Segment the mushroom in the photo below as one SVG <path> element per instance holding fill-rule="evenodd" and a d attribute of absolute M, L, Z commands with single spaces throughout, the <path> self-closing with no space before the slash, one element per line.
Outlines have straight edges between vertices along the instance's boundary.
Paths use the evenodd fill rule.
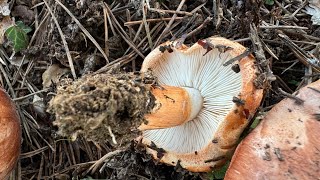
<path fill-rule="evenodd" d="M 108 73 L 87 75 L 71 83 L 67 83 L 57 90 L 57 94 L 50 102 L 48 111 L 56 114 L 55 124 L 59 127 L 58 134 L 74 138 L 81 134 L 87 139 L 98 142 L 103 142 L 109 137 L 115 145 L 124 146 L 134 138 L 136 138 L 147 146 L 147 153 L 152 154 L 154 158 L 170 165 L 180 165 L 190 171 L 197 172 L 204 172 L 221 165 L 225 162 L 236 147 L 239 137 L 254 115 L 261 101 L 263 94 L 263 90 L 255 86 L 259 72 L 255 64 L 255 60 L 252 55 L 245 56 L 247 53 L 246 48 L 239 44 L 223 38 L 213 37 L 198 42 L 191 47 L 182 44 L 178 41 L 164 43 L 150 53 L 143 62 L 141 73 L 117 73 L 112 70 Z M 141 131 L 136 131 L 137 127 Z"/>
<path fill-rule="evenodd" d="M 21 134 L 19 117 L 16 111 L 15 105 L 13 103 L 10 98 L 4 90 L 0 87 L 0 179 L 5 179 L 9 174 L 14 167 L 18 159 L 20 152 L 20 138 Z"/>
<path fill-rule="evenodd" d="M 275 179 L 279 180 L 292 179 L 319 179 L 320 175 L 319 166 L 320 157 L 320 80 L 319 80 L 301 89 L 294 94 L 293 97 L 284 99 L 269 111 L 258 126 L 240 143 L 236 150 L 226 174 L 225 180 L 259 179 Z"/>
<path fill-rule="evenodd" d="M 199 41 L 191 47 L 181 44 L 177 41 L 164 43 L 150 53 L 145 59 L 142 66 L 141 72 L 145 73 L 151 69 L 159 84 L 151 89 L 152 94 L 156 97 L 155 106 L 150 114 L 145 115 L 147 122 L 141 125 L 139 129 L 144 132 L 141 138 L 142 143 L 146 144 L 148 153 L 152 154 L 154 158 L 170 165 L 180 165 L 190 171 L 197 172 L 205 172 L 223 164 L 234 150 L 240 135 L 255 113 L 257 108 L 260 104 L 263 94 L 263 89 L 257 89 L 254 83 L 257 77 L 258 71 L 255 65 L 255 60 L 253 56 L 249 55 L 237 61 L 229 63 L 231 59 L 238 57 L 245 52 L 246 48 L 239 44 L 223 38 L 217 37 L 212 37 L 207 39 Z"/>

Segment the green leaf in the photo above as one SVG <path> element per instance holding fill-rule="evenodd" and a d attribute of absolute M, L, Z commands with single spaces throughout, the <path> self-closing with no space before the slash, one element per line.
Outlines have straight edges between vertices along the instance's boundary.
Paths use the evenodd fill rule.
<path fill-rule="evenodd" d="M 270 5 L 274 5 L 274 0 L 265 0 L 265 4 Z"/>
<path fill-rule="evenodd" d="M 287 83 L 297 86 L 300 84 L 301 83 L 295 80 L 291 80 Z"/>
<path fill-rule="evenodd" d="M 255 118 L 250 127 L 252 129 L 256 128 L 258 124 L 259 124 L 261 119 Z"/>
<path fill-rule="evenodd" d="M 214 180 L 218 180 L 223 179 L 227 170 L 229 166 L 230 162 L 227 162 L 225 165 L 220 168 L 216 170 L 211 173 L 211 177 L 210 179 Z"/>
<path fill-rule="evenodd" d="M 23 30 L 26 34 L 32 31 L 32 28 L 31 28 L 23 23 L 22 21 L 18 21 L 17 20 L 16 25 Z"/>
<path fill-rule="evenodd" d="M 7 29 L 5 33 L 8 39 L 13 43 L 13 47 L 15 52 L 18 52 L 24 49 L 28 46 L 29 40 L 27 33 L 26 34 L 27 29 L 25 29 L 21 28 L 18 24 L 16 25 L 11 27 Z"/>

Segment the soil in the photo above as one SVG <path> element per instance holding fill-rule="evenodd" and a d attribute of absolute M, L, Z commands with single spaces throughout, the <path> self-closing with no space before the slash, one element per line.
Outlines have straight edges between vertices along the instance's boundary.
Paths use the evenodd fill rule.
<path fill-rule="evenodd" d="M 70 137 L 75 140 L 81 134 L 85 139 L 99 143 L 104 143 L 107 141 L 113 142 L 114 146 L 121 144 L 123 146 L 129 143 L 141 134 L 137 130 L 138 126 L 142 124 L 144 119 L 144 115 L 152 110 L 155 98 L 150 92 L 148 87 L 143 82 L 143 78 L 139 75 L 117 72 L 119 73 L 108 73 L 92 75 L 86 75 L 74 82 L 68 81 L 65 78 L 57 90 L 57 94 L 49 103 L 48 111 L 56 116 L 54 123 L 59 129 L 58 134 L 64 137 Z"/>
<path fill-rule="evenodd" d="M 20 160 L 15 170 L 12 174 L 12 178 L 31 179 L 91 179 L 95 178 L 114 179 L 213 179 L 218 177 L 211 174 L 192 174 L 179 167 L 170 167 L 154 161 L 151 157 L 145 154 L 145 149 L 139 146 L 139 142 L 129 140 L 133 138 L 127 134 L 139 135 L 127 128 L 127 132 L 119 131 L 118 126 L 135 127 L 143 120 L 142 115 L 151 107 L 136 103 L 150 98 L 145 86 L 138 82 L 131 82 L 128 77 L 140 75 L 129 73 L 139 71 L 144 57 L 161 43 L 170 40 L 181 39 L 185 44 L 190 45 L 211 36 L 220 36 L 235 40 L 250 49 L 258 61 L 262 73 L 260 86 L 265 89 L 266 95 L 257 115 L 258 120 L 275 104 L 286 96 L 279 89 L 291 93 L 319 78 L 319 71 L 312 69 L 310 65 L 301 63 L 304 58 L 298 57 L 294 50 L 277 35 L 284 34 L 301 50 L 311 53 L 315 58 L 319 58 L 320 27 L 312 24 L 310 15 L 306 14 L 304 8 L 308 4 L 298 0 L 271 0 L 275 4 L 269 5 L 263 0 L 234 0 L 212 1 L 196 0 L 192 1 L 168 0 L 149 0 L 142 4 L 140 0 L 119 0 L 115 1 L 87 0 L 17 0 L 8 2 L 11 12 L 10 17 L 22 22 L 33 30 L 28 33 L 29 47 L 19 52 L 13 52 L 12 43 L 5 39 L 0 52 L 0 82 L 14 100 L 21 118 L 23 144 Z M 105 117 L 111 117 L 109 123 L 116 142 L 126 144 L 126 148 L 101 163 L 96 164 L 104 155 L 117 149 L 107 127 L 100 126 Z M 110 102 L 112 107 L 129 109 L 128 114 L 107 108 L 104 102 Z M 45 72 L 54 65 L 63 69 L 58 74 Z M 120 67 L 121 74 L 111 72 L 105 76 L 100 73 L 109 71 L 114 67 Z M 97 113 L 107 109 L 106 113 L 97 119 Z M 118 79 L 129 82 L 130 87 L 124 86 Z M 134 106 L 138 107 L 142 112 L 129 111 Z M 136 93 L 139 101 L 132 100 L 132 92 Z M 70 121 L 61 122 L 61 117 L 68 117 Z M 56 116 L 47 112 L 48 108 L 52 112 L 56 112 Z M 88 125 L 83 119 L 92 119 Z M 115 93 L 114 89 L 121 89 L 120 93 Z M 51 100 L 53 96 L 61 97 L 55 100 Z M 72 142 L 70 138 L 79 137 Z M 243 133 L 248 135 L 249 128 Z M 130 118 L 136 119 L 133 121 L 126 121 Z M 43 81 L 50 82 L 43 86 Z M 73 109 L 69 107 L 76 102 Z M 76 101 L 70 101 L 74 96 Z M 80 115 L 79 111 L 86 113 Z M 57 124 L 61 127 L 58 131 Z M 165 12 L 160 10 L 172 10 Z"/>

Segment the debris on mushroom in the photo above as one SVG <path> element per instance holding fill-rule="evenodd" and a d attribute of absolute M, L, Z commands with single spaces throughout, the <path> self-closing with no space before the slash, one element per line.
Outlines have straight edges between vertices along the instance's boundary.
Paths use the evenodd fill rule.
<path fill-rule="evenodd" d="M 319 80 L 301 89 L 292 95 L 302 100 L 304 103 L 297 103 L 295 99 L 291 98 L 287 98 L 283 100 L 271 109 L 259 125 L 241 142 L 237 148 L 225 177 L 226 180 L 259 179 L 275 179 L 279 180 L 292 179 L 318 179 L 320 176 L 319 166 L 320 154 L 320 130 L 320 80 Z"/>
<path fill-rule="evenodd" d="M 240 135 L 255 113 L 257 108 L 260 104 L 263 94 L 263 89 L 256 88 L 254 84 L 258 73 L 253 56 L 249 55 L 227 65 L 223 65 L 227 61 L 240 55 L 245 52 L 246 48 L 239 44 L 223 38 L 214 37 L 199 41 L 190 48 L 180 43 L 177 47 L 175 42 L 168 42 L 161 45 L 150 53 L 145 59 L 140 73 L 112 73 L 87 75 L 72 83 L 59 87 L 56 95 L 50 102 L 49 111 L 56 114 L 55 124 L 59 127 L 59 134 L 75 138 L 80 134 L 89 140 L 98 141 L 112 140 L 113 144 L 123 145 L 135 138 L 147 146 L 147 151 L 162 162 L 175 166 L 179 165 L 190 171 L 198 172 L 209 171 L 213 168 L 223 164 L 234 149 Z M 239 71 L 235 72 L 233 66 L 237 66 Z"/>
<path fill-rule="evenodd" d="M 182 167 L 190 171 L 198 172 L 209 171 L 213 168 L 222 164 L 228 159 L 228 155 L 233 151 L 237 143 L 238 138 L 253 116 L 262 99 L 263 90 L 255 87 L 254 82 L 256 78 L 257 71 L 254 58 L 250 55 L 228 65 L 224 65 L 225 62 L 240 55 L 246 51 L 246 48 L 239 44 L 223 38 L 215 37 L 202 40 L 190 47 L 185 45 L 175 46 L 175 42 L 168 42 L 161 45 L 147 56 L 143 63 L 141 72 L 145 72 L 150 69 L 157 78 L 158 82 L 165 89 L 150 89 L 156 99 L 156 105 L 154 111 L 150 114 L 145 115 L 147 123 L 141 125 L 139 129 L 143 131 L 143 135 L 142 142 L 149 146 L 153 143 L 156 147 L 164 149 L 165 153 L 159 159 L 158 152 L 153 148 L 148 148 L 148 152 L 152 154 L 154 158 L 171 165 L 175 165 L 179 162 Z M 170 47 L 171 51 L 163 51 L 160 47 Z M 239 66 L 239 71 L 235 72 L 233 66 Z"/>
<path fill-rule="evenodd" d="M 16 111 L 16 108 L 10 98 L 2 88 L 0 88 L 0 179 L 6 179 L 16 164 L 17 161 L 20 154 L 21 131 L 19 117 Z"/>

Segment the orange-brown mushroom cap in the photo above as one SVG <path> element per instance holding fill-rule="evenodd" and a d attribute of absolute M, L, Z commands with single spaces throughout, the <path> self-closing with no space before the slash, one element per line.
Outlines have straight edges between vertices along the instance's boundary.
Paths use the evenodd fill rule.
<path fill-rule="evenodd" d="M 237 148 L 225 177 L 226 180 L 264 179 L 275 179 L 279 180 L 294 179 L 319 179 L 320 175 L 320 96 L 320 80 L 319 80 L 301 89 L 294 94 L 304 102 L 301 104 L 297 103 L 294 99 L 286 98 L 279 103 L 270 110 L 260 124 L 241 142 Z"/>
<path fill-rule="evenodd" d="M 18 114 L 17 114 L 15 106 L 8 95 L 4 92 L 2 88 L 0 88 L 0 180 L 5 179 L 14 167 L 18 159 L 20 152 L 20 144 L 21 134 L 19 118 Z"/>
<path fill-rule="evenodd" d="M 216 166 L 223 164 L 233 150 L 239 137 L 260 104 L 263 94 L 263 90 L 255 87 L 254 83 L 258 72 L 255 65 L 255 60 L 252 55 L 246 57 L 227 66 L 222 65 L 231 59 L 240 55 L 247 49 L 241 45 L 221 37 L 212 37 L 197 43 L 190 47 L 183 45 L 179 45 L 175 42 L 168 42 L 161 45 L 150 53 L 144 61 L 141 71 L 145 72 L 150 68 L 158 79 L 159 85 L 166 85 L 183 88 L 192 88 L 200 93 L 202 97 L 201 108 L 194 109 L 200 109 L 196 117 L 177 126 L 158 129 L 150 126 L 148 130 L 148 124 L 159 124 L 168 122 L 154 112 L 145 118 L 149 123 L 142 125 L 144 128 L 142 142 L 147 144 L 149 153 L 162 162 L 172 165 L 177 165 L 178 161 L 182 167 L 194 172 L 202 172 L 209 171 Z M 230 67 L 238 66 L 241 72 L 236 72 Z M 160 154 L 156 151 L 158 147 L 164 149 Z M 175 103 L 174 98 L 170 97 L 166 100 Z M 233 101 L 233 97 L 237 97 L 238 102 Z M 157 147 L 152 147 L 154 143 Z"/>

